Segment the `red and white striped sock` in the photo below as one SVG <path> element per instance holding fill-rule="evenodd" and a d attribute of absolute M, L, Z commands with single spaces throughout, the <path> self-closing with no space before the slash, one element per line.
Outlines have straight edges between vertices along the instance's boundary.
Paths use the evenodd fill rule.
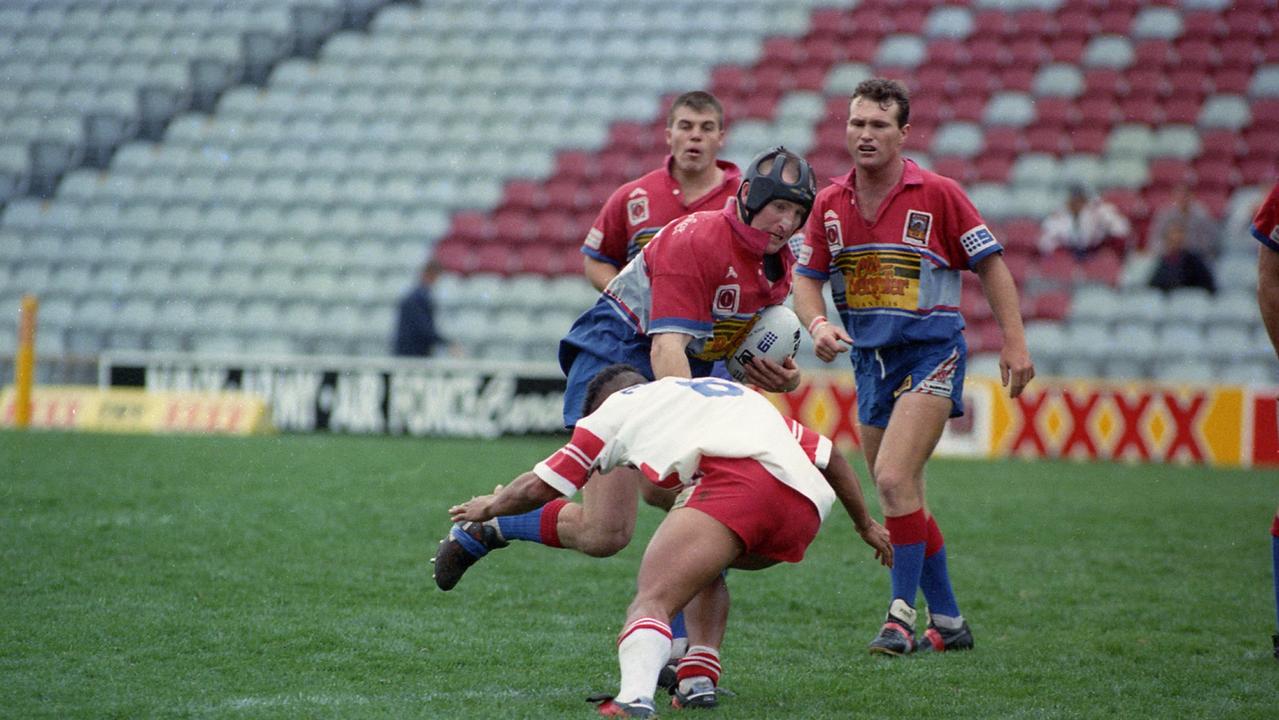
<path fill-rule="evenodd" d="M 618 643 L 618 654 L 621 677 L 620 687 L 616 699 L 620 702 L 631 702 L 640 698 L 653 698 L 658 677 L 669 656 L 671 644 L 671 631 L 668 624 L 654 618 L 643 617 L 630 622 L 620 633 Z"/>
<path fill-rule="evenodd" d="M 720 662 L 718 650 L 712 647 L 699 645 L 690 647 L 687 653 L 680 660 L 677 666 L 677 679 L 682 682 L 686 679 L 697 677 L 708 677 L 717 687 L 722 669 Z"/>

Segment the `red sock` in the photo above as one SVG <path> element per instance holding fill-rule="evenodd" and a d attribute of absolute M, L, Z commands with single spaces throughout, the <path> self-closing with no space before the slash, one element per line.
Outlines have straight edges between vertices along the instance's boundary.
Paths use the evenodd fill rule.
<path fill-rule="evenodd" d="M 928 525 L 925 513 L 922 509 L 902 516 L 886 516 L 884 525 L 890 534 L 890 540 L 893 545 L 909 545 L 926 542 L 928 538 Z"/>
<path fill-rule="evenodd" d="M 1271 530 L 1271 534 L 1275 537 L 1279 537 L 1279 513 L 1277 513 L 1272 523 Z"/>
<path fill-rule="evenodd" d="M 718 651 L 714 648 L 699 645 L 690 647 L 685 656 L 679 660 L 677 667 L 677 680 L 681 681 L 687 678 L 703 676 L 709 677 L 717 687 L 722 669 L 719 660 Z"/>
<path fill-rule="evenodd" d="M 944 544 L 944 538 L 934 517 L 930 513 L 927 517 L 927 536 L 925 552 L 925 557 L 931 557 L 941 550 Z"/>
<path fill-rule="evenodd" d="M 540 519 L 540 532 L 543 545 L 559 548 L 563 547 L 559 540 L 557 524 L 558 517 L 563 508 L 569 503 L 565 498 L 557 498 L 544 505 Z"/>

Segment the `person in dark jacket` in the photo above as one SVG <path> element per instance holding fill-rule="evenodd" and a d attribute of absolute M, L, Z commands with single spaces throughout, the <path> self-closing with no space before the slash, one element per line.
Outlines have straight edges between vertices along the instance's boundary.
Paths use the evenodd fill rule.
<path fill-rule="evenodd" d="M 399 301 L 398 320 L 393 347 L 394 354 L 398 356 L 428 357 L 432 355 L 436 347 L 447 345 L 447 340 L 439 334 L 435 321 L 435 307 L 432 295 L 432 287 L 440 272 L 440 266 L 435 261 L 427 261 L 422 268 L 418 284 Z"/>

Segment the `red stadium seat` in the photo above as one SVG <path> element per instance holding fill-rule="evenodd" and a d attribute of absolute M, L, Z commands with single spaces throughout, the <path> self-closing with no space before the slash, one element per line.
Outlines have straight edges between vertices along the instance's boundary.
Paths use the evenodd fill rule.
<path fill-rule="evenodd" d="M 1073 152 L 1099 154 L 1104 151 L 1110 128 L 1082 125 L 1070 130 L 1067 140 Z"/>
<path fill-rule="evenodd" d="M 1117 285 L 1123 268 L 1123 261 L 1119 254 L 1108 248 L 1102 248 L 1089 255 L 1084 261 L 1081 266 L 1082 275 L 1086 280 L 1103 283 L 1112 286 Z"/>
<path fill-rule="evenodd" d="M 994 318 L 979 322 L 974 322 L 974 326 L 966 330 L 966 339 L 968 340 L 970 353 L 998 353 L 1002 346 L 1002 332 Z M 964 308 L 965 319 L 967 319 L 971 309 L 986 306 L 984 299 L 974 305 Z"/>
<path fill-rule="evenodd" d="M 1148 94 L 1134 94 L 1121 99 L 1118 105 L 1120 115 L 1124 123 L 1143 123 L 1149 125 L 1158 125 L 1164 118 L 1162 106 L 1158 98 Z"/>
<path fill-rule="evenodd" d="M 1010 14 L 1013 27 L 1011 34 L 1015 37 L 1038 39 L 1054 35 L 1058 30 L 1058 21 L 1047 11 L 1024 8 Z"/>
<path fill-rule="evenodd" d="M 1095 67 L 1084 70 L 1085 93 L 1086 97 L 1100 96 L 1113 97 L 1126 93 L 1129 89 L 1129 84 L 1125 74 L 1113 68 Z"/>
<path fill-rule="evenodd" d="M 1167 80 L 1170 98 L 1189 99 L 1197 102 L 1202 100 L 1211 88 L 1211 75 L 1203 69 L 1186 69 L 1178 68 L 1168 73 Z"/>
<path fill-rule="evenodd" d="M 548 201 L 544 186 L 539 182 L 527 180 L 514 180 L 507 183 L 503 197 L 503 207 L 525 211 L 539 210 L 546 207 Z"/>
<path fill-rule="evenodd" d="M 950 104 L 950 112 L 953 119 L 958 120 L 976 122 L 982 120 L 987 102 L 987 97 L 973 94 L 962 94 L 953 98 Z"/>
<path fill-rule="evenodd" d="M 1132 221 L 1144 220 L 1150 216 L 1149 206 L 1139 192 L 1128 189 L 1113 189 L 1104 192 L 1104 198 L 1111 203 L 1123 214 Z"/>
<path fill-rule="evenodd" d="M 949 177 L 963 184 L 971 182 L 975 177 L 975 166 L 966 158 L 951 156 L 933 157 L 933 171 L 944 176 Z"/>
<path fill-rule="evenodd" d="M 574 179 L 574 180 L 598 177 L 599 173 L 599 165 L 590 153 L 582 151 L 562 151 L 557 155 L 555 175 L 562 177 Z"/>
<path fill-rule="evenodd" d="M 1081 116 L 1077 108 L 1077 103 L 1071 99 L 1059 97 L 1042 97 L 1035 100 L 1036 120 L 1036 126 L 1055 128 L 1063 128 L 1077 123 Z"/>
<path fill-rule="evenodd" d="M 996 85 L 998 89 L 1009 91 L 1029 92 L 1032 90 L 1036 73 L 1034 66 L 1013 64 L 998 71 Z"/>
<path fill-rule="evenodd" d="M 1009 62 L 1008 44 L 1002 38 L 980 34 L 967 42 L 970 62 L 979 67 L 989 68 L 998 65 L 1005 65 Z M 955 70 L 962 70 L 964 66 L 961 66 Z"/>
<path fill-rule="evenodd" d="M 1230 159 L 1232 162 L 1245 154 L 1247 149 L 1240 136 L 1231 130 L 1217 129 L 1219 130 L 1204 130 L 1199 134 L 1203 148 L 1211 148 L 1214 156 Z"/>
<path fill-rule="evenodd" d="M 1184 183 L 1193 182 L 1194 176 L 1189 163 L 1175 158 L 1155 158 L 1150 163 L 1149 184 L 1160 187 L 1173 187 Z"/>
<path fill-rule="evenodd" d="M 1263 150 L 1263 145 L 1267 145 L 1273 148 L 1276 145 L 1272 136 L 1267 144 L 1264 137 L 1256 137 L 1260 133 L 1279 131 L 1279 98 L 1275 99 L 1260 99 L 1250 102 L 1250 110 L 1252 121 L 1251 126 L 1244 131 L 1244 136 L 1248 143 L 1250 152 L 1254 151 Z"/>
<path fill-rule="evenodd" d="M 1135 42 L 1133 46 L 1133 67 L 1148 69 L 1161 69 L 1171 64 L 1175 57 L 1172 51 L 1172 46 L 1165 40 L 1148 39 Z"/>
<path fill-rule="evenodd" d="M 1183 33 L 1182 38 L 1190 38 L 1215 41 L 1226 32 L 1226 25 L 1221 20 L 1220 16 L 1215 11 L 1186 11 L 1182 13 Z"/>
<path fill-rule="evenodd" d="M 483 245 L 476 249 L 473 272 L 494 273 L 502 275 L 508 275 L 516 271 L 519 260 L 519 256 L 514 253 L 511 248 L 500 242 L 491 242 Z"/>
<path fill-rule="evenodd" d="M 1235 68 L 1227 68 L 1223 67 L 1216 70 L 1212 75 L 1210 80 L 1212 93 L 1246 95 L 1251 81 L 1251 72 Z"/>
<path fill-rule="evenodd" d="M 1203 72 L 1207 72 L 1220 63 L 1220 56 L 1214 42 L 1210 40 L 1197 38 L 1184 38 L 1175 43 L 1176 67 L 1180 70 L 1194 69 Z"/>
<path fill-rule="evenodd" d="M 446 271 L 463 274 L 470 274 L 476 265 L 473 251 L 467 244 L 450 236 L 435 246 L 432 256 Z"/>
<path fill-rule="evenodd" d="M 1071 4 L 1065 4 L 1062 10 L 1056 16 L 1056 36 L 1064 38 L 1083 39 L 1091 38 L 1097 31 L 1097 22 L 1095 16 L 1087 10 Z"/>
<path fill-rule="evenodd" d="M 1098 97 L 1084 96 L 1074 106 L 1077 124 L 1084 127 L 1097 127 L 1107 130 L 1120 119 L 1120 112 L 1116 100 L 1111 97 Z"/>
<path fill-rule="evenodd" d="M 1030 315 L 1031 319 L 1038 320 L 1059 322 L 1065 320 L 1069 313 L 1071 301 L 1071 293 L 1067 290 L 1057 290 L 1039 293 L 1032 298 Z"/>
<path fill-rule="evenodd" d="M 1030 268 L 1033 263 L 1033 256 L 1026 253 L 1010 253 L 1005 253 L 1004 261 L 1019 286 L 1023 285 L 1028 277 L 1030 272 Z"/>
<path fill-rule="evenodd" d="M 1238 168 L 1241 182 L 1245 184 L 1257 185 L 1271 183 L 1279 176 L 1279 159 L 1273 157 L 1248 157 L 1240 161 Z"/>
<path fill-rule="evenodd" d="M 1174 95 L 1165 102 L 1163 107 L 1164 117 L 1164 123 L 1194 124 L 1197 120 L 1201 109 L 1201 100 L 1197 97 L 1190 97 L 1179 95 Z"/>
<path fill-rule="evenodd" d="M 778 65 L 784 66 L 789 69 L 798 67 L 809 61 L 809 54 L 804 44 L 799 39 L 783 36 L 773 36 L 765 39 L 763 43 L 761 64 Z"/>
<path fill-rule="evenodd" d="M 1007 62 L 1013 66 L 1035 69 L 1050 58 L 1050 50 L 1047 44 L 1042 40 L 1038 34 L 1024 36 L 1008 45 L 1007 52 Z"/>
<path fill-rule="evenodd" d="M 493 219 L 496 235 L 496 242 L 511 245 L 522 245 L 536 241 L 536 231 L 533 214 L 527 210 L 503 209 L 495 213 Z"/>
<path fill-rule="evenodd" d="M 1071 147 L 1069 135 L 1062 128 L 1053 126 L 1030 126 L 1024 133 L 1025 150 L 1032 152 L 1047 153 L 1058 155 L 1068 151 Z"/>
<path fill-rule="evenodd" d="M 985 135 L 985 140 L 983 154 L 1009 157 L 1010 158 L 1023 151 L 1025 146 L 1023 132 L 1016 128 L 1001 126 L 987 128 Z"/>
<path fill-rule="evenodd" d="M 495 237 L 493 227 L 487 215 L 477 212 L 460 212 L 453 215 L 449 236 L 465 244 L 477 244 L 485 242 Z"/>
<path fill-rule="evenodd" d="M 1011 220 L 1005 223 L 1001 235 L 995 235 L 1004 247 L 1006 254 L 1032 254 L 1036 250 L 1041 229 L 1039 222 L 1032 219 L 1023 218 Z"/>
<path fill-rule="evenodd" d="M 969 62 L 971 57 L 968 43 L 954 39 L 944 38 L 938 38 L 928 43 L 926 66 L 939 66 L 943 68 L 961 67 Z"/>
<path fill-rule="evenodd" d="M 1128 36 L 1137 9 L 1111 6 L 1103 11 L 1097 16 L 1097 32 L 1104 34 L 1114 34 Z"/>
<path fill-rule="evenodd" d="M 1228 159 L 1217 156 L 1205 156 L 1196 161 L 1194 168 L 1194 174 L 1197 191 L 1208 192 L 1215 192 L 1228 191 L 1240 184 L 1239 174 L 1232 159 Z"/>
<path fill-rule="evenodd" d="M 1263 41 L 1267 39 L 1274 31 L 1274 24 L 1267 16 L 1267 11 L 1241 7 L 1237 5 L 1228 12 L 1224 13 L 1227 37 L 1233 42 L 1244 39 Z M 1268 11 L 1273 19 L 1273 5 Z"/>
<path fill-rule="evenodd" d="M 1162 69 L 1137 67 L 1128 71 L 1124 76 L 1127 83 L 1127 92 L 1134 94 L 1148 94 L 1161 96 L 1168 95 L 1170 88 L 1166 76 Z"/>
<path fill-rule="evenodd" d="M 1054 62 L 1078 64 L 1082 58 L 1087 42 L 1086 38 L 1071 36 L 1059 36 L 1050 41 L 1049 46 L 1050 54 Z"/>
<path fill-rule="evenodd" d="M 1014 160 L 1014 154 L 991 154 L 988 149 L 978 156 L 973 176 L 976 181 L 1003 183 L 1009 178 Z"/>
<path fill-rule="evenodd" d="M 1013 14 L 1001 10 L 981 9 L 973 12 L 973 26 L 979 29 L 978 34 L 994 37 L 1016 36 L 1019 34 L 1017 26 L 1013 18 Z"/>
<path fill-rule="evenodd" d="M 1074 257 L 1069 251 L 1058 250 L 1046 256 L 1040 257 L 1030 270 L 1031 276 L 1043 283 L 1062 288 L 1069 287 L 1074 281 L 1078 264 Z"/>
<path fill-rule="evenodd" d="M 563 270 L 561 260 L 562 253 L 559 248 L 540 244 L 534 244 L 523 248 L 519 254 L 518 267 L 518 272 L 536 274 L 546 276 L 552 276 L 560 274 Z"/>
<path fill-rule="evenodd" d="M 1218 46 L 1219 58 L 1221 67 L 1239 70 L 1250 74 L 1263 57 L 1263 52 L 1257 43 L 1249 39 L 1234 37 Z"/>

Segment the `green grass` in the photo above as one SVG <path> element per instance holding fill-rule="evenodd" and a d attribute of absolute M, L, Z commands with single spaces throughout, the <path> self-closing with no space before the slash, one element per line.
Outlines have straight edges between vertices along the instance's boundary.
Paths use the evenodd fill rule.
<path fill-rule="evenodd" d="M 434 589 L 427 560 L 445 530 L 447 505 L 505 481 L 555 448 L 555 439 L 469 441 L 301 436 L 249 439 L 129 437 L 0 432 L 0 716 L 28 718 L 300 718 L 502 718 L 591 717 L 584 695 L 616 689 L 615 640 L 643 545 L 661 515 L 645 508 L 633 546 L 606 561 L 520 544 L 487 558 L 450 594 Z M 865 654 L 887 603 L 888 578 L 842 516 L 829 521 L 803 564 L 730 575 L 734 606 L 723 654 L 726 686 L 737 692 L 713 714 L 719 718 L 1270 718 L 1279 706 L 1279 665 L 1268 653 L 1274 622 L 1268 527 L 1279 493 L 1279 474 L 1160 466 L 938 461 L 929 473 L 930 497 L 946 535 L 957 594 L 977 637 L 974 653 L 888 660 Z"/>

